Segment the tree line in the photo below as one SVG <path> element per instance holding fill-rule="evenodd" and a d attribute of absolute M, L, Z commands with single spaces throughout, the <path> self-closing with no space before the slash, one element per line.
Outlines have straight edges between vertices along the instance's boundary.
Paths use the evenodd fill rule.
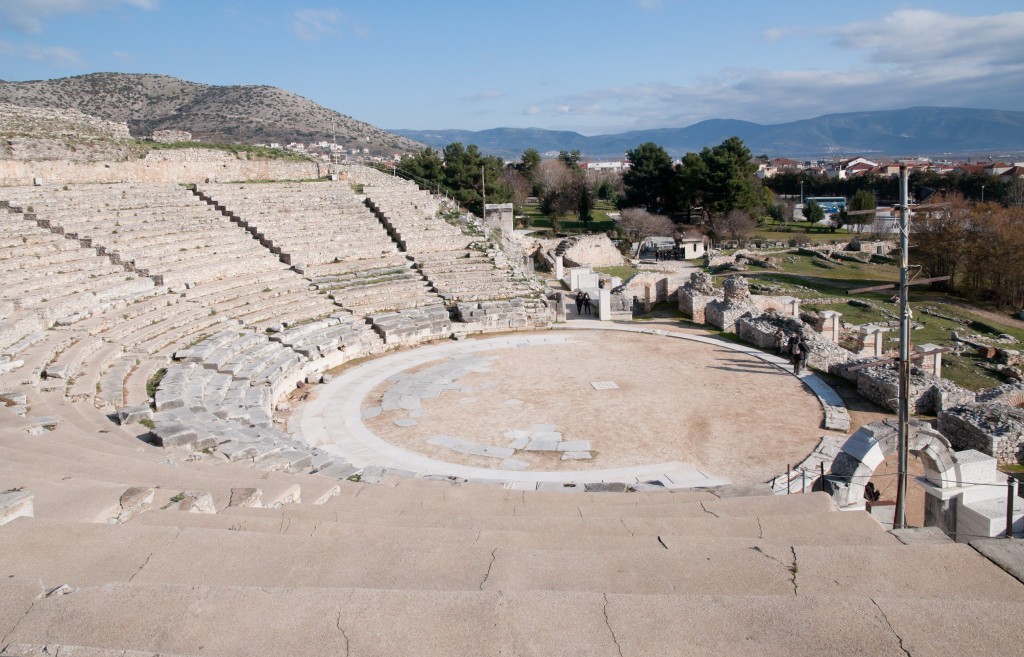
<path fill-rule="evenodd" d="M 1024 208 L 1003 206 L 997 203 L 970 203 L 961 195 L 950 195 L 947 205 L 913 213 L 911 232 L 913 244 L 909 254 L 911 262 L 922 267 L 924 275 L 929 277 L 952 276 L 949 287 L 972 300 L 991 302 L 1001 308 L 1021 309 L 1024 305 Z"/>

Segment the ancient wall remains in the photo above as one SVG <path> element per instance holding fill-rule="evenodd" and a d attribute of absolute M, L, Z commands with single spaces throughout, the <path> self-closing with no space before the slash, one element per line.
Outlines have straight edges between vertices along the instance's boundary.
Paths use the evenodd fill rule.
<path fill-rule="evenodd" d="M 1001 463 L 1024 463 L 1024 409 L 1002 404 L 965 404 L 942 412 L 938 418 L 938 427 L 956 449 L 975 449 L 995 458 Z"/>
<path fill-rule="evenodd" d="M 207 149 L 177 149 L 150 152 L 144 159 L 121 161 L 96 161 L 44 160 L 38 161 L 0 160 L 0 186 L 31 185 L 34 179 L 41 179 L 48 184 L 140 182 L 162 182 L 185 183 L 212 181 L 269 180 L 288 180 L 316 178 L 327 172 L 319 163 L 312 161 L 252 160 L 223 151 Z"/>
<path fill-rule="evenodd" d="M 624 264 L 625 260 L 620 252 L 605 234 L 594 235 L 576 236 L 568 238 L 565 242 L 566 246 L 562 254 L 564 264 L 571 267 L 578 266 L 601 267 L 620 266 Z"/>

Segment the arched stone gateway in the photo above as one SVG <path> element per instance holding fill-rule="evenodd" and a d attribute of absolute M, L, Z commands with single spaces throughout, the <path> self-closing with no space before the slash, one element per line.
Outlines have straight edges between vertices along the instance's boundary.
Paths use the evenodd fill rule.
<path fill-rule="evenodd" d="M 961 533 L 965 541 L 982 530 L 975 525 L 996 516 L 985 511 L 992 500 L 998 501 L 1005 493 L 999 485 L 995 459 L 975 450 L 954 451 L 948 439 L 926 422 L 911 420 L 909 424 L 908 450 L 922 459 L 926 474 L 915 482 L 924 488 L 926 494 L 925 525 L 938 527 L 955 538 Z M 877 467 L 888 457 L 896 453 L 898 448 L 898 426 L 895 419 L 864 425 L 849 437 L 834 460 L 823 486 L 841 509 L 863 508 L 865 487 Z M 982 535 L 995 535 L 987 531 Z"/>

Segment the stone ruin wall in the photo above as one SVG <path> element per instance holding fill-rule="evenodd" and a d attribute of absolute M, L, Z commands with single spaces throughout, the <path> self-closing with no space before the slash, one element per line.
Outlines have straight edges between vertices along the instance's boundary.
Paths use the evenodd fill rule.
<path fill-rule="evenodd" d="M 688 275 L 659 272 L 638 272 L 613 291 L 617 294 L 622 294 L 631 300 L 634 295 L 644 302 L 646 290 L 650 288 L 652 292 L 650 302 L 654 303 L 671 300 L 677 293 L 683 283 L 690 279 Z"/>
<path fill-rule="evenodd" d="M 938 422 L 938 430 L 946 436 L 956 450 L 974 449 L 993 457 L 1000 463 L 1024 463 L 1024 410 L 1008 406 L 997 408 L 987 405 L 976 405 L 972 404 L 953 408 L 940 414 Z"/>
<path fill-rule="evenodd" d="M 910 382 L 909 401 L 911 412 L 917 414 L 934 415 L 952 407 L 975 402 L 975 393 L 965 389 L 946 379 L 938 378 L 918 371 L 911 373 Z M 858 394 L 879 406 L 894 411 L 898 411 L 898 371 L 892 367 L 882 366 L 852 371 L 847 371 L 841 363 L 828 368 L 831 373 L 856 382 Z M 857 361 L 850 361 L 851 366 Z"/>
<path fill-rule="evenodd" d="M 123 161 L 93 162 L 62 160 L 25 161 L 21 160 L 0 160 L 0 186 L 31 185 L 34 178 L 40 178 L 47 184 L 150 182 L 190 183 L 203 181 L 290 180 L 316 178 L 326 174 L 321 164 L 313 161 L 248 160 L 223 151 L 206 149 L 176 149 L 164 151 L 152 151 L 144 159 Z"/>
<path fill-rule="evenodd" d="M 568 239 L 569 245 L 563 254 L 564 265 L 568 267 L 578 266 L 601 267 L 620 266 L 624 264 L 626 260 L 605 234 L 574 237 Z"/>

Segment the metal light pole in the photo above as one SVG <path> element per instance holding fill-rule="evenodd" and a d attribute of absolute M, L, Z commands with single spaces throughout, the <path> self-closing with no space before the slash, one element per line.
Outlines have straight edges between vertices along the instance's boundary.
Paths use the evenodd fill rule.
<path fill-rule="evenodd" d="M 900 178 L 900 220 L 899 228 L 900 250 L 900 322 L 898 418 L 898 473 L 894 524 L 894 528 L 898 529 L 906 527 L 905 507 L 908 481 L 909 405 L 910 363 L 909 355 L 910 345 L 910 311 L 908 303 L 908 282 L 909 220 L 907 167 L 901 163 L 899 172 Z"/>
<path fill-rule="evenodd" d="M 803 205 L 804 201 L 804 182 L 802 179 L 800 182 L 800 200 L 801 206 Z"/>
<path fill-rule="evenodd" d="M 984 192 L 985 186 L 983 183 L 981 186 L 981 203 L 984 204 Z"/>

